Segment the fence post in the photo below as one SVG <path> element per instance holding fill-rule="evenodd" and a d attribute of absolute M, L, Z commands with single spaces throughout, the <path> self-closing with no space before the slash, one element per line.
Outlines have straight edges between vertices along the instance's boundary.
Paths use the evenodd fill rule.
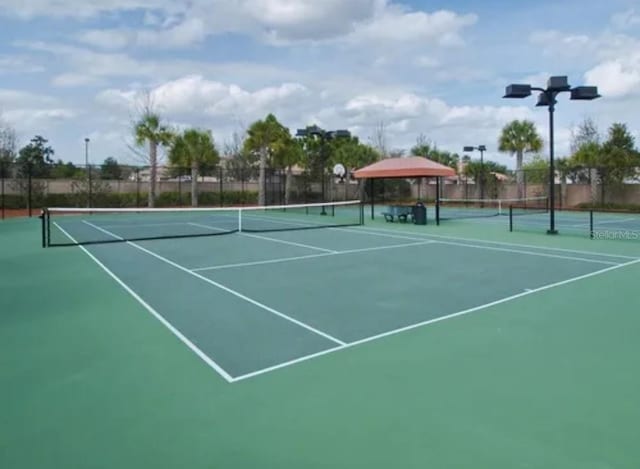
<path fill-rule="evenodd" d="M 0 161 L 0 213 L 1 219 L 5 219 L 5 163 Z"/>
<path fill-rule="evenodd" d="M 224 198 L 223 173 L 223 169 L 221 166 L 218 168 L 219 186 L 219 201 L 220 207 L 224 207 Z"/>
<path fill-rule="evenodd" d="M 181 184 L 183 173 L 183 169 L 179 167 L 178 172 L 178 206 L 181 207 L 182 205 L 182 191 Z"/>
<path fill-rule="evenodd" d="M 32 163 L 28 162 L 27 166 L 28 176 L 28 189 L 27 200 L 28 216 L 32 218 Z"/>
<path fill-rule="evenodd" d="M 140 207 L 140 181 L 139 168 L 135 168 L 136 176 L 136 207 Z"/>
<path fill-rule="evenodd" d="M 89 183 L 88 190 L 88 207 L 91 208 L 92 206 L 92 166 L 88 164 L 88 185 Z"/>

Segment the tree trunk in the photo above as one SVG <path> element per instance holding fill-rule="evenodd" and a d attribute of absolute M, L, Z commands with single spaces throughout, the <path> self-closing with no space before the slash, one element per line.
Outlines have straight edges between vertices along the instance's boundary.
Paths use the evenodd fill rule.
<path fill-rule="evenodd" d="M 525 176 L 523 170 L 523 152 L 519 150 L 516 154 L 516 167 L 517 197 L 520 198 L 525 198 L 524 189 L 524 184 Z"/>
<path fill-rule="evenodd" d="M 259 176 L 259 198 L 258 205 L 262 206 L 266 205 L 266 159 L 267 147 L 260 148 Z"/>
<path fill-rule="evenodd" d="M 152 208 L 155 206 L 156 193 L 157 175 L 157 142 L 150 140 L 149 143 L 149 153 L 150 175 L 149 185 L 148 200 L 148 206 Z"/>
<path fill-rule="evenodd" d="M 286 170 L 285 191 L 285 195 L 284 202 L 287 206 L 290 202 L 290 197 L 292 186 L 293 180 L 292 167 L 288 166 Z"/>
<path fill-rule="evenodd" d="M 191 165 L 191 203 L 192 207 L 198 207 L 198 180 L 197 182 L 198 174 L 198 167 L 197 162 L 193 161 Z"/>

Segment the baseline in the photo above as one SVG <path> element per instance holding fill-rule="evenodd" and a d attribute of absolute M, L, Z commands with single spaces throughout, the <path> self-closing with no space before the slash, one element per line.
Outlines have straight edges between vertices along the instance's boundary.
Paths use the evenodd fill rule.
<path fill-rule="evenodd" d="M 440 235 L 430 233 L 426 234 L 415 234 L 423 239 L 430 237 L 441 239 L 446 239 L 490 244 L 506 246 L 530 248 L 531 249 L 554 251 L 572 253 L 584 254 L 602 257 L 609 257 L 633 260 L 638 259 L 638 257 L 616 254 L 598 252 L 594 251 L 578 250 L 554 247 L 548 247 L 499 241 L 495 241 L 472 238 L 468 238 L 452 236 Z M 381 228 L 372 228 L 364 227 L 357 229 L 351 229 L 351 231 L 376 232 L 390 233 L 391 234 L 398 232 Z M 329 229 L 343 230 L 347 228 L 339 228 L 338 227 Z"/>
<path fill-rule="evenodd" d="M 319 357 L 391 336 L 436 323 L 471 314 L 480 311 L 524 297 L 600 275 L 616 270 L 640 263 L 640 259 L 634 260 L 557 282 L 545 285 L 481 305 L 446 315 L 413 324 L 378 334 L 348 343 L 289 361 L 249 373 L 237 376 L 232 379 L 234 383 L 281 369 Z"/>
<path fill-rule="evenodd" d="M 619 265 L 619 262 L 615 262 L 571 256 L 566 256 L 541 252 L 528 251 L 508 248 L 504 248 L 450 241 L 444 241 L 439 239 L 435 242 L 441 244 L 472 248 L 473 249 L 482 249 L 494 251 L 507 252 L 532 256 L 554 258 L 592 263 L 608 265 Z M 424 237 L 420 238 L 407 236 L 382 233 L 371 231 L 359 230 L 340 228 L 336 228 L 337 230 L 346 231 L 374 236 L 386 237 L 404 239 L 417 241 L 421 239 L 430 239 Z"/>

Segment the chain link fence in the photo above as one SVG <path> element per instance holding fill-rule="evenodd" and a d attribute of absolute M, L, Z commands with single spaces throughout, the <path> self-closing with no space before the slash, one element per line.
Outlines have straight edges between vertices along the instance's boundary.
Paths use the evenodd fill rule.
<path fill-rule="evenodd" d="M 0 163 L 0 217 L 35 215 L 44 207 L 149 207 L 150 173 L 149 167 L 120 165 L 108 168 L 98 165 L 83 166 L 73 165 L 55 165 L 45 168 L 13 163 Z M 197 194 L 197 205 L 207 207 L 245 206 L 258 204 L 260 185 L 258 167 L 226 168 L 219 166 L 199 169 L 197 179 L 193 181 L 191 167 L 160 166 L 157 174 L 155 207 L 192 207 L 192 192 Z M 289 170 L 267 168 L 264 181 L 265 205 L 274 205 L 352 200 L 359 199 L 358 182 L 350 178 L 338 178 L 327 174 L 323 176 L 299 169 Z"/>

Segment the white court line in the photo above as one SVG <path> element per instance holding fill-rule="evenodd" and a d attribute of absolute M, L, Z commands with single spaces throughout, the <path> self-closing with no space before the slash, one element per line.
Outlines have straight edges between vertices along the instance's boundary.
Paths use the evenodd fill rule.
<path fill-rule="evenodd" d="M 133 242 L 124 240 L 120 237 L 90 222 L 84 220 L 83 222 L 104 233 L 117 239 L 123 240 L 129 245 L 146 253 L 180 270 L 239 298 L 277 316 L 340 345 L 344 345 L 344 342 L 332 336 L 309 325 L 293 318 L 270 307 L 217 282 L 201 275 L 186 268 Z"/>
<path fill-rule="evenodd" d="M 212 226 L 210 225 L 206 225 L 198 223 L 192 222 L 187 222 L 188 225 L 191 225 L 197 227 L 208 229 L 213 231 L 230 232 L 235 230 L 221 228 Z"/>
<path fill-rule="evenodd" d="M 300 247 L 313 250 L 321 251 L 321 252 L 334 254 L 338 252 L 338 251 L 323 248 L 306 244 L 283 240 L 271 238 L 254 234 L 250 234 L 241 232 L 242 235 L 258 239 L 284 244 Z M 208 225 L 197 223 L 189 223 L 191 225 L 208 229 L 219 231 L 229 231 L 224 229 Z M 194 270 L 201 270 L 199 269 L 191 269 Z"/>
<path fill-rule="evenodd" d="M 539 252 L 528 251 L 506 248 L 502 248 L 491 246 L 487 246 L 449 241 L 436 240 L 436 242 L 441 244 L 472 248 L 473 249 L 480 249 L 494 251 L 514 253 L 539 257 L 544 257 L 593 263 L 609 265 L 617 265 L 620 263 L 616 262 L 570 256 L 565 256 L 554 254 Z M 338 230 L 370 235 L 374 236 L 398 238 L 410 240 L 415 240 L 426 239 L 386 234 L 376 232 L 341 228 Z"/>
<path fill-rule="evenodd" d="M 280 369 L 318 357 L 349 348 L 422 327 L 473 313 L 527 296 L 532 295 L 547 290 L 604 274 L 625 267 L 640 263 L 640 258 L 635 260 L 609 267 L 586 274 L 525 291 L 520 293 L 478 306 L 454 313 L 409 325 L 352 342 L 293 360 L 242 375 L 232 378 L 234 383 L 240 381 Z"/>
<path fill-rule="evenodd" d="M 124 229 L 128 228 L 151 227 L 174 226 L 180 226 L 186 224 L 185 222 L 166 222 L 162 223 L 153 223 L 137 224 L 139 223 L 133 224 L 110 224 L 104 225 L 104 228 L 109 229 L 120 229 L 124 228 Z"/>
<path fill-rule="evenodd" d="M 284 240 L 262 236 L 254 234 L 249 234 L 243 231 L 241 234 L 248 237 L 265 240 L 277 243 L 300 247 L 308 249 L 315 250 L 327 253 L 337 254 L 339 251 L 319 247 L 311 245 L 300 243 Z"/>
<path fill-rule="evenodd" d="M 594 221 L 594 229 L 596 229 L 599 225 L 604 224 L 611 224 L 622 223 L 630 221 L 637 221 L 640 219 L 636 218 L 626 218 L 622 219 L 616 220 Z M 578 224 L 572 224 L 568 226 L 575 227 L 588 227 L 591 225 L 588 223 L 582 223 Z"/>
<path fill-rule="evenodd" d="M 507 246 L 529 248 L 534 249 L 583 254 L 605 257 L 612 257 L 633 260 L 637 259 L 637 257 L 625 255 L 605 253 L 554 247 L 547 247 L 525 244 L 486 240 L 474 238 L 467 238 L 434 234 L 430 233 L 426 234 L 417 233 L 416 236 L 420 236 L 424 239 L 430 239 L 426 237 L 450 240 L 458 240 L 468 242 L 473 242 L 498 245 Z M 397 233 L 397 231 L 390 230 L 382 228 L 373 228 L 364 227 L 360 228 L 355 228 L 350 230 L 375 232 L 392 233 Z M 329 229 L 341 230 L 347 228 L 341 228 L 338 227 Z"/>
<path fill-rule="evenodd" d="M 123 281 L 82 245 L 77 246 L 86 254 L 101 268 L 112 278 L 128 293 L 137 301 L 162 324 L 210 367 L 229 383 L 234 379 L 219 365 L 194 344 L 151 306 L 136 293 Z M 53 222 L 55 226 L 70 239 L 73 243 L 77 244 L 79 243 L 56 222 Z"/>
<path fill-rule="evenodd" d="M 195 272 L 226 269 L 231 268 L 281 263 L 301 260 L 325 257 L 336 256 L 345 254 L 349 254 L 400 248 L 424 245 L 438 243 L 435 241 L 425 240 L 419 242 L 382 246 L 355 249 L 308 255 L 298 256 L 257 261 L 253 261 L 233 264 L 226 264 L 214 266 L 190 269 Z"/>

